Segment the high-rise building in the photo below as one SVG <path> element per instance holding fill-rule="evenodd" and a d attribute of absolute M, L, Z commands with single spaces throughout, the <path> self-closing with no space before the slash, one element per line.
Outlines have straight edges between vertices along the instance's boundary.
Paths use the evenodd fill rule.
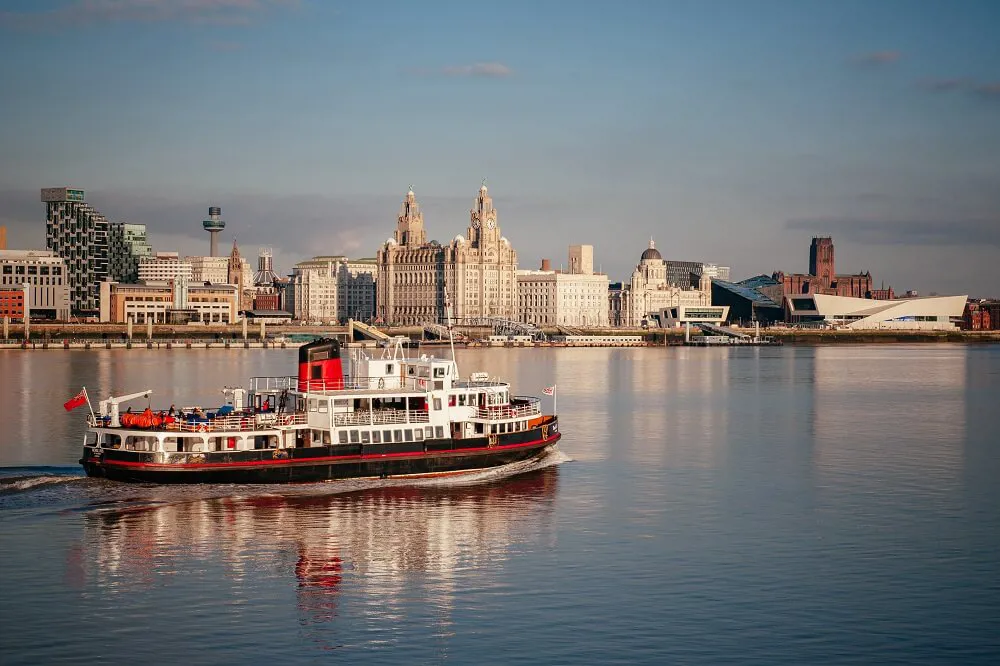
<path fill-rule="evenodd" d="M 470 211 L 470 222 L 466 236 L 458 235 L 446 246 L 434 241 L 428 242 L 422 215 L 411 188 L 403 202 L 394 236 L 383 244 L 377 255 L 378 273 L 377 299 L 378 319 L 386 323 L 408 325 L 445 322 L 446 304 L 450 301 L 454 318 L 458 323 L 486 318 L 517 319 L 518 311 L 516 267 L 517 255 L 508 240 L 500 234 L 497 211 L 484 183 Z"/>
<path fill-rule="evenodd" d="M 609 281 L 607 275 L 593 272 L 593 245 L 574 245 L 569 248 L 569 272 L 551 270 L 549 260 L 543 260 L 541 270 L 517 270 L 519 309 L 519 320 L 539 326 L 578 326 L 607 327 L 609 323 Z"/>
<path fill-rule="evenodd" d="M 134 224 L 122 222 L 110 222 L 108 236 L 109 254 L 109 265 L 108 269 L 109 279 L 124 283 L 135 283 L 139 278 L 139 265 L 141 261 L 152 256 L 152 248 L 147 240 L 146 226 L 142 224 Z"/>
<path fill-rule="evenodd" d="M 70 308 L 75 312 L 93 314 L 99 311 L 99 285 L 109 277 L 108 220 L 98 211 L 85 202 L 85 194 L 83 190 L 61 187 L 41 189 L 41 201 L 46 204 L 46 247 L 65 260 L 65 268 L 68 281 Z"/>

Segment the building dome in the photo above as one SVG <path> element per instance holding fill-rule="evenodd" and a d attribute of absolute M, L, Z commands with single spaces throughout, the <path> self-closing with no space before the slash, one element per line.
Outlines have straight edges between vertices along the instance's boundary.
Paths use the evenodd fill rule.
<path fill-rule="evenodd" d="M 641 257 L 641 261 L 654 260 L 662 260 L 662 256 L 660 252 L 655 248 L 653 239 L 651 237 L 649 247 L 642 253 Z"/>
<path fill-rule="evenodd" d="M 465 243 L 465 238 L 460 234 L 454 238 L 453 242 L 460 244 Z"/>

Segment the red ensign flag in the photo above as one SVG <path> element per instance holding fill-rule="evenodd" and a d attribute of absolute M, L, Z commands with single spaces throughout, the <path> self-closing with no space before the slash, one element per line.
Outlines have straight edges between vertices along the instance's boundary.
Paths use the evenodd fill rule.
<path fill-rule="evenodd" d="M 556 387 L 554 384 L 553 386 L 549 387 L 543 388 L 543 393 L 546 395 L 550 396 L 554 395 L 554 394 Z"/>
<path fill-rule="evenodd" d="M 85 390 L 81 390 L 78 394 L 66 402 L 64 403 L 64 407 L 68 412 L 86 403 L 87 401 L 86 397 Z"/>

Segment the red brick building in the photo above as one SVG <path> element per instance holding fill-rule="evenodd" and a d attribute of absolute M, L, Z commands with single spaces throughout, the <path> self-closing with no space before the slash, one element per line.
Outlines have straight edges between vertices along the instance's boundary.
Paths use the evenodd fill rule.
<path fill-rule="evenodd" d="M 966 305 L 963 315 L 963 321 L 962 328 L 966 330 L 1000 330 L 1000 301 L 992 300 L 970 300 Z"/>
<path fill-rule="evenodd" d="M 27 307 L 30 317 L 30 303 L 27 289 L 23 287 L 13 288 L 9 287 L 4 289 L 0 289 L 0 318 L 7 317 L 11 319 L 23 320 L 25 316 L 25 312 Z"/>
<path fill-rule="evenodd" d="M 834 244 L 831 237 L 814 237 L 810 247 L 809 274 L 789 274 L 779 271 L 774 273 L 772 277 L 782 284 L 785 295 L 818 293 L 859 298 L 872 298 L 891 299 L 894 295 L 892 288 L 875 290 L 870 272 L 848 275 L 838 275 L 835 270 Z"/>

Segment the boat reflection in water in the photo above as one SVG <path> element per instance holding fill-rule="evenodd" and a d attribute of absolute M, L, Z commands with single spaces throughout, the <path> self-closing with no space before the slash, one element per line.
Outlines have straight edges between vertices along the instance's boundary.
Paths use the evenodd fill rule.
<path fill-rule="evenodd" d="M 477 586 L 502 578 L 502 565 L 513 545 L 532 542 L 554 531 L 549 524 L 557 487 L 558 469 L 555 465 L 511 477 L 472 485 L 383 486 L 332 494 L 319 494 L 315 486 L 288 487 L 288 493 L 196 498 L 162 489 L 167 494 L 112 508 L 99 506 L 86 515 L 83 554 L 86 584 L 123 595 L 138 596 L 181 582 L 173 579 L 183 575 L 186 595 L 198 591 L 191 604 L 212 603 L 218 607 L 201 609 L 208 613 L 266 600 L 275 616 L 282 617 L 297 612 L 287 607 L 286 591 L 294 584 L 299 625 L 307 638 L 322 644 L 341 642 L 329 635 L 332 627 L 317 627 L 340 617 L 342 622 L 371 633 L 376 625 L 400 625 L 393 620 L 419 613 L 446 634 L 460 576 L 474 576 Z"/>

